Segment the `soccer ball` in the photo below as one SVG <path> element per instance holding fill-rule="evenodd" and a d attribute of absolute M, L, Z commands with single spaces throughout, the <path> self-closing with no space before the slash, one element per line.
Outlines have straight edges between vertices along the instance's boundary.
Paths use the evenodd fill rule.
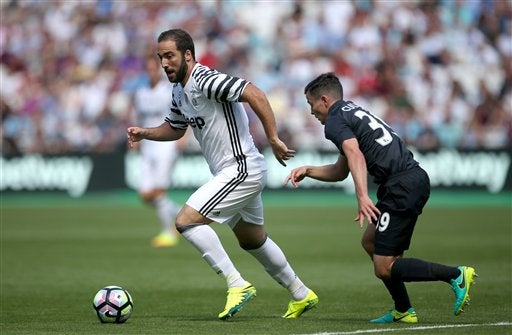
<path fill-rule="evenodd" d="M 93 300 L 93 306 L 101 323 L 124 323 L 131 316 L 133 309 L 133 300 L 127 290 L 126 290 L 119 286 L 106 286 L 97 292 Z"/>

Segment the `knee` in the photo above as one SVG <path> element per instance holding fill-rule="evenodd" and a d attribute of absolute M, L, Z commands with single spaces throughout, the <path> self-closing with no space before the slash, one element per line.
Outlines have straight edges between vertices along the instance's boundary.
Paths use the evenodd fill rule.
<path fill-rule="evenodd" d="M 177 232 L 181 234 L 182 234 L 186 231 L 195 227 L 201 226 L 206 224 L 199 223 L 187 224 L 181 224 L 175 223 L 175 227 Z"/>
<path fill-rule="evenodd" d="M 181 234 L 185 229 L 184 230 L 185 225 L 181 224 L 178 224 L 177 220 L 176 222 L 175 220 L 175 225 L 174 225 L 177 232 Z"/>
<path fill-rule="evenodd" d="M 267 237 L 266 233 L 261 234 L 252 232 L 253 233 L 248 233 L 240 235 L 240 234 L 236 235 L 240 247 L 245 250 L 254 250 L 260 248 L 266 242 L 267 238 Z"/>
<path fill-rule="evenodd" d="M 378 263 L 374 263 L 374 272 L 376 277 L 382 280 L 386 280 L 391 278 L 391 266 L 390 266 L 387 264 Z"/>
<path fill-rule="evenodd" d="M 153 193 L 149 192 L 143 192 L 145 193 L 140 193 L 139 196 L 142 201 L 148 205 L 153 205 L 154 199 Z"/>
<path fill-rule="evenodd" d="M 266 239 L 267 238 L 262 239 L 258 238 L 248 238 L 250 239 L 239 240 L 239 245 L 242 249 L 247 250 L 254 250 L 259 248 L 265 243 Z"/>
<path fill-rule="evenodd" d="M 379 269 L 375 268 L 375 276 L 378 278 L 382 280 L 386 280 L 391 278 L 391 274 L 390 271 L 382 270 L 384 269 Z"/>
<path fill-rule="evenodd" d="M 187 229 L 186 227 L 191 225 L 191 222 L 185 218 L 187 217 L 180 211 L 177 215 L 175 219 L 175 226 L 177 231 L 181 233 Z"/>
<path fill-rule="evenodd" d="M 177 215 L 175 219 L 175 226 L 178 232 L 183 233 L 184 231 L 196 226 L 207 225 L 213 222 L 207 218 L 203 216 L 198 212 L 185 204 L 180 210 Z"/>
<path fill-rule="evenodd" d="M 175 226 L 177 231 L 181 233 L 186 230 L 190 228 L 192 227 L 190 226 L 196 226 L 197 224 L 189 219 L 185 212 L 181 209 L 176 216 L 175 221 Z"/>
<path fill-rule="evenodd" d="M 250 223 L 245 222 L 241 219 L 232 229 L 238 241 L 240 247 L 245 250 L 252 250 L 260 248 L 264 244 L 267 239 L 267 234 L 265 230 L 263 225 L 258 225 Z"/>

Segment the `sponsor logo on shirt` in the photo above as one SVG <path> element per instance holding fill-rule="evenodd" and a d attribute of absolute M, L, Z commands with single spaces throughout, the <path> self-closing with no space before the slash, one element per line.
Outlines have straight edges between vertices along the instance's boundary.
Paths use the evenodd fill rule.
<path fill-rule="evenodd" d="M 200 130 L 204 128 L 205 126 L 205 120 L 201 117 L 197 116 L 199 117 L 186 117 L 186 121 L 191 127 L 196 128 L 196 127 Z"/>

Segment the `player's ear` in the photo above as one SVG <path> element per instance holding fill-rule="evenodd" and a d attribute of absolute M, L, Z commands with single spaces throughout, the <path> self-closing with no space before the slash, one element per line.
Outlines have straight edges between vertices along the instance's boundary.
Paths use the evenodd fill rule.
<path fill-rule="evenodd" d="M 320 100 L 321 98 L 322 103 L 326 108 L 328 107 L 330 102 L 330 98 L 329 97 L 325 95 L 321 95 Z"/>
<path fill-rule="evenodd" d="M 192 60 L 192 55 L 191 51 L 187 49 L 184 54 L 185 61 L 187 61 L 187 62 Z"/>

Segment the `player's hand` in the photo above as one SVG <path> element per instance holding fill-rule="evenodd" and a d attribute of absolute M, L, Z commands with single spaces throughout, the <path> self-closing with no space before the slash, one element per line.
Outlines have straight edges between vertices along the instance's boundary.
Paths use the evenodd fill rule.
<path fill-rule="evenodd" d="M 298 183 L 304 179 L 307 175 L 307 168 L 308 167 L 304 166 L 302 167 L 296 168 L 291 171 L 284 181 L 284 185 L 287 185 L 290 181 L 293 186 L 297 188 L 298 187 Z"/>
<path fill-rule="evenodd" d="M 144 129 L 139 127 L 130 127 L 128 128 L 127 129 L 127 136 L 130 147 L 133 147 L 135 142 L 138 142 L 146 137 L 143 136 L 145 136 Z"/>
<path fill-rule="evenodd" d="M 128 151 L 129 150 L 135 152 L 139 151 L 140 149 L 140 142 L 132 142 L 128 141 L 127 144 Z"/>
<path fill-rule="evenodd" d="M 380 210 L 374 205 L 371 199 L 367 196 L 358 199 L 358 213 L 354 220 L 355 221 L 359 221 L 360 227 L 363 228 L 365 219 L 369 223 L 376 222 L 381 214 Z"/>
<path fill-rule="evenodd" d="M 286 166 L 286 164 L 284 161 L 294 157 L 295 151 L 296 150 L 288 149 L 288 148 L 285 143 L 280 140 L 281 139 L 277 139 L 273 141 L 270 142 L 274 155 L 281 165 Z"/>

